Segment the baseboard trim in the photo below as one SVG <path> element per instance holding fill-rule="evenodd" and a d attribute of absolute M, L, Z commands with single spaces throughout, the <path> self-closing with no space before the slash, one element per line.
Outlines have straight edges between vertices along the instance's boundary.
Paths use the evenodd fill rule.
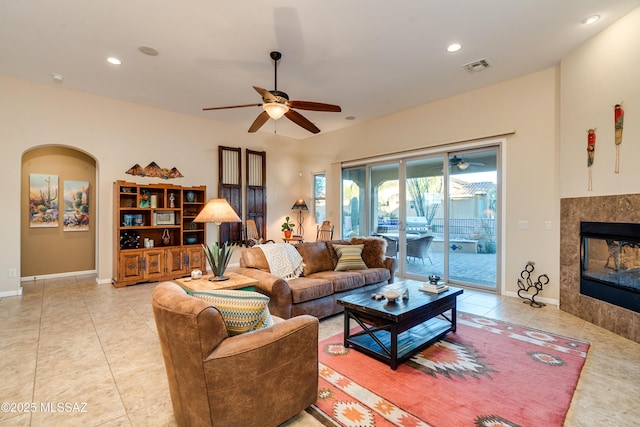
<path fill-rule="evenodd" d="M 559 308 L 559 300 L 551 298 L 541 297 L 535 297 L 536 302 L 540 302 L 549 305 L 553 305 Z M 506 291 L 503 295 L 513 297 L 520 299 L 524 302 L 526 301 L 526 300 L 520 297 L 517 293 L 517 292 Z"/>
<path fill-rule="evenodd" d="M 85 271 L 67 272 L 63 273 L 47 274 L 43 275 L 29 276 L 21 277 L 21 282 L 25 282 L 37 280 L 42 279 L 48 279 L 66 277 L 80 276 L 82 275 L 97 274 L 96 270 L 87 270 Z"/>
<path fill-rule="evenodd" d="M 18 288 L 20 289 L 14 291 L 0 292 L 0 298 L 16 296 L 21 296 L 22 294 L 22 287 Z"/>

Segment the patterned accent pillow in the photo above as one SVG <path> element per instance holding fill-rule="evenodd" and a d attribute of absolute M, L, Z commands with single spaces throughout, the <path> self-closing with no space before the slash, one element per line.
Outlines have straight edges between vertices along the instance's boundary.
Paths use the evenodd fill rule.
<path fill-rule="evenodd" d="M 251 291 L 229 290 L 216 290 L 214 291 L 194 291 L 190 293 L 195 297 L 204 300 L 210 303 L 219 310 L 225 322 L 228 332 L 230 336 L 236 335 L 265 328 L 273 325 L 273 321 L 268 308 L 269 297 L 259 293 Z"/>
<path fill-rule="evenodd" d="M 361 245 L 333 245 L 339 258 L 338 262 L 334 270 L 338 271 L 361 270 L 368 269 L 361 256 L 364 245 L 360 244 Z"/>

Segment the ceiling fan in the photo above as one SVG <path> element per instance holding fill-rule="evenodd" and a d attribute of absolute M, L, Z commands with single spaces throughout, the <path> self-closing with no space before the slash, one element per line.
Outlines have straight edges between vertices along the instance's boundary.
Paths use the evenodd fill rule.
<path fill-rule="evenodd" d="M 263 108 L 264 111 L 259 114 L 250 127 L 248 132 L 252 133 L 258 130 L 271 118 L 278 121 L 283 115 L 298 125 L 315 134 L 319 133 L 320 129 L 294 109 L 329 112 L 341 112 L 341 107 L 336 105 L 305 101 L 289 100 L 289 96 L 284 92 L 277 90 L 277 64 L 283 55 L 280 52 L 274 51 L 270 53 L 271 60 L 274 60 L 274 90 L 268 90 L 255 86 L 252 87 L 262 96 L 262 103 L 248 104 L 219 107 L 211 107 L 203 108 L 204 111 L 258 106 Z"/>
<path fill-rule="evenodd" d="M 461 170 L 465 170 L 470 166 L 483 166 L 486 164 L 479 162 L 466 162 L 462 159 L 454 155 L 449 161 L 451 167 L 456 167 L 456 166 Z"/>

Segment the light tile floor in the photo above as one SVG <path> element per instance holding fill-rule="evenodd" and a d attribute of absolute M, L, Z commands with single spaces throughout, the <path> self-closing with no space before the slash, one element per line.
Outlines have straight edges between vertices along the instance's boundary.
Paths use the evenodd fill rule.
<path fill-rule="evenodd" d="M 150 296 L 155 284 L 143 284 L 117 289 L 109 285 L 96 285 L 94 276 L 75 277 L 41 280 L 25 283 L 23 296 L 0 298 L 0 402 L 14 402 L 13 408 L 22 412 L 6 412 L 6 406 L 0 407 L 0 426 L 171 426 L 175 425 L 161 353 L 150 303 Z M 636 426 L 640 424 L 640 345 L 618 336 L 550 306 L 539 309 L 531 308 L 518 299 L 466 290 L 459 302 L 459 308 L 464 311 L 533 327 L 589 341 L 592 345 L 568 414 L 565 426 Z M 328 337 L 342 330 L 342 317 L 338 315 L 322 321 L 320 325 L 320 339 Z M 286 423 L 287 427 L 317 426 L 316 421 L 304 412 Z M 528 403 L 523 395 L 523 406 Z"/>

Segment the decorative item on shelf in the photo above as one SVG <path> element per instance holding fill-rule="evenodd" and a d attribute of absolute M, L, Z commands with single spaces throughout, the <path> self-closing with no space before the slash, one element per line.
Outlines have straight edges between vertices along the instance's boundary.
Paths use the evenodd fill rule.
<path fill-rule="evenodd" d="M 294 204 L 292 207 L 292 210 L 298 210 L 298 223 L 297 234 L 300 235 L 304 235 L 303 220 L 304 220 L 303 211 L 309 211 L 308 207 L 306 203 L 303 199 L 298 199 Z"/>
<path fill-rule="evenodd" d="M 164 179 L 178 178 L 182 178 L 183 176 L 178 169 L 174 167 L 170 169 L 165 168 L 161 168 L 154 162 L 152 162 L 143 169 L 139 164 L 136 164 L 126 171 L 126 173 L 132 175 L 146 177 L 144 176 L 152 177 L 156 177 Z"/>
<path fill-rule="evenodd" d="M 170 235 L 168 229 L 164 229 L 161 239 L 164 246 L 170 245 L 171 241 Z"/>
<path fill-rule="evenodd" d="M 138 232 L 133 231 L 125 232 L 121 232 L 120 237 L 120 249 L 136 249 L 140 247 L 140 236 Z"/>
<path fill-rule="evenodd" d="M 193 236 L 190 236 L 185 238 L 185 242 L 188 244 L 193 244 L 197 243 L 197 238 Z"/>
<path fill-rule="evenodd" d="M 531 273 L 533 272 L 535 263 L 529 260 L 520 275 L 525 282 L 518 278 L 518 285 L 519 289 L 517 293 L 519 297 L 524 299 L 524 303 L 528 304 L 533 307 L 538 308 L 545 306 L 546 304 L 535 301 L 535 298 L 539 292 L 543 290 L 543 286 L 549 283 L 549 277 L 545 274 L 540 275 L 535 283 L 531 280 Z M 532 289 L 533 294 L 530 296 L 526 294 Z"/>
<path fill-rule="evenodd" d="M 154 209 L 158 207 L 158 196 L 156 195 L 151 195 L 150 198 L 150 206 L 153 210 Z"/>
<path fill-rule="evenodd" d="M 282 230 L 284 233 L 285 238 L 287 239 L 291 238 L 292 233 L 295 226 L 293 223 L 290 223 L 290 217 L 286 215 L 285 221 L 282 225 Z"/>
<path fill-rule="evenodd" d="M 241 222 L 241 219 L 225 199 L 211 199 L 193 221 L 197 223 L 214 223 L 218 226 L 224 222 Z M 213 274 L 208 280 L 217 281 L 227 280 L 230 278 L 223 275 L 225 271 L 232 254 L 232 246 L 227 242 L 220 246 L 216 242 L 209 246 L 202 244 L 207 260 L 212 270 Z"/>
<path fill-rule="evenodd" d="M 195 193 L 192 191 L 187 191 L 186 194 L 186 201 L 190 203 L 194 202 L 195 200 Z"/>
<path fill-rule="evenodd" d="M 170 204 L 170 208 L 175 208 L 175 197 L 174 193 L 170 193 L 169 198 Z"/>
<path fill-rule="evenodd" d="M 151 204 L 150 200 L 151 196 L 150 191 L 147 189 L 143 189 L 140 196 L 140 200 L 139 207 L 142 208 L 149 208 Z"/>

